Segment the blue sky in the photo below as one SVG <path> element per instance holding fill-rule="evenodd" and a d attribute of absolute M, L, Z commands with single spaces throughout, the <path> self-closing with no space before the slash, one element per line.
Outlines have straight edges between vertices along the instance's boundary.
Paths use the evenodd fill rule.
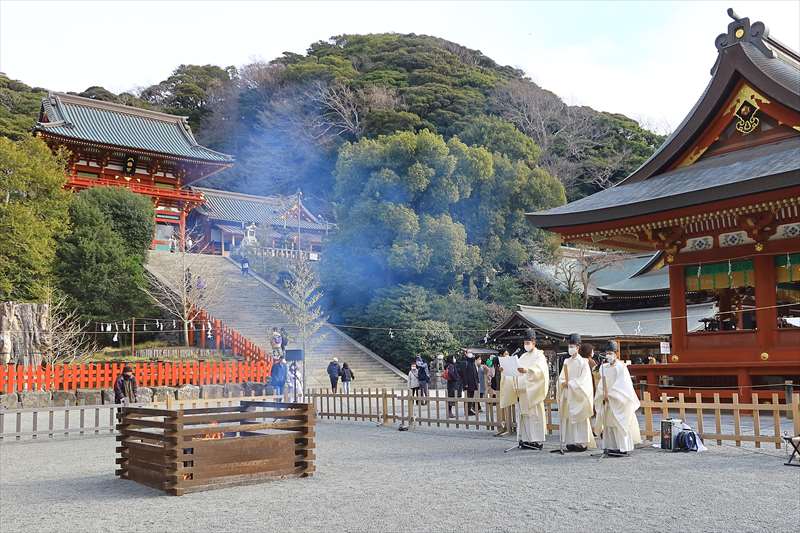
<path fill-rule="evenodd" d="M 481 2 L 475 1 L 423 2 L 329 2 L 114 1 L 60 2 L 0 0 L 0 71 L 29 84 L 65 91 L 79 91 L 95 84 L 118 92 L 159 82 L 181 63 L 239 65 L 255 60 L 270 60 L 286 51 L 302 53 L 310 43 L 343 33 L 370 33 L 390 31 L 436 35 L 482 51 L 500 63 L 521 68 L 536 82 L 572 103 L 629 115 L 655 130 L 668 131 L 677 125 L 705 87 L 716 53 L 713 43 L 717 34 L 724 32 L 729 21 L 725 9 L 732 6 L 741 15 L 766 22 L 773 36 L 800 50 L 800 1 L 748 2 Z"/>

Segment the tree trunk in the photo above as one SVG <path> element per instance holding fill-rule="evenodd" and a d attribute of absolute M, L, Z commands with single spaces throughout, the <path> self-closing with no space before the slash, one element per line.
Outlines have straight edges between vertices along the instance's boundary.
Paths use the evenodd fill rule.
<path fill-rule="evenodd" d="M 13 363 L 29 365 L 36 365 L 41 363 L 42 353 L 46 348 L 47 342 L 47 326 L 48 306 L 44 304 L 26 304 L 11 302 L 2 302 L 0 306 L 0 363 L 6 364 Z"/>

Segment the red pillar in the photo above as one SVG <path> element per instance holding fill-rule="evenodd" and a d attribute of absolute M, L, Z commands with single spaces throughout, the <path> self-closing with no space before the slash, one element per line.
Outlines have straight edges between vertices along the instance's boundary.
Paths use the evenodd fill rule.
<path fill-rule="evenodd" d="M 186 212 L 184 207 L 181 207 L 180 216 L 179 228 L 180 240 L 180 249 L 185 251 L 185 240 L 186 218 Z"/>
<path fill-rule="evenodd" d="M 647 389 L 652 399 L 658 398 L 658 378 L 657 374 L 655 370 L 648 370 L 646 375 L 647 385 Z"/>
<path fill-rule="evenodd" d="M 214 334 L 215 346 L 216 350 L 220 350 L 221 346 L 221 336 L 222 338 L 221 324 L 219 319 L 214 319 Z"/>
<path fill-rule="evenodd" d="M 773 256 L 758 256 L 754 257 L 755 282 L 756 314 L 757 340 L 759 353 L 767 353 L 774 346 L 777 324 L 777 310 L 775 306 L 777 301 L 776 288 L 776 275 Z"/>
<path fill-rule="evenodd" d="M 680 265 L 669 265 L 668 269 L 670 293 L 670 308 L 672 320 L 671 326 L 672 336 L 672 350 L 673 354 L 681 355 L 687 346 L 686 331 L 687 333 L 687 321 L 685 317 L 687 313 L 686 302 L 686 286 L 684 274 L 684 267 Z"/>
<path fill-rule="evenodd" d="M 751 377 L 749 374 L 748 369 L 744 368 L 740 368 L 737 373 L 737 383 L 740 402 L 749 403 L 752 398 L 752 390 L 751 386 L 752 384 Z"/>

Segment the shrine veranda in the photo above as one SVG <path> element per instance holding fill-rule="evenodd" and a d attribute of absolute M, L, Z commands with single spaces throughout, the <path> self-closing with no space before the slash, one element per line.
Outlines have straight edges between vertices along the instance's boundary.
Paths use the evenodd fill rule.
<path fill-rule="evenodd" d="M 235 529 L 266 530 L 280 523 L 280 530 L 306 531 L 323 529 L 349 531 L 450 531 L 469 525 L 471 530 L 566 530 L 566 523 L 583 530 L 656 531 L 681 523 L 693 530 L 740 531 L 791 530 L 800 511 L 797 489 L 800 482 L 800 469 L 783 467 L 783 452 L 710 445 L 708 451 L 698 454 L 671 453 L 651 448 L 640 449 L 627 459 L 600 459 L 584 454 L 547 454 L 559 444 L 557 435 L 551 436 L 544 452 L 502 452 L 512 441 L 485 433 L 427 429 L 402 432 L 369 424 L 319 421 L 317 471 L 311 478 L 282 480 L 173 497 L 114 476 L 114 437 L 101 437 L 70 441 L 45 441 L 0 445 L 0 498 L 2 502 L 1 532 L 21 531 L 35 523 L 38 531 L 197 531 L 218 530 L 225 525 Z"/>

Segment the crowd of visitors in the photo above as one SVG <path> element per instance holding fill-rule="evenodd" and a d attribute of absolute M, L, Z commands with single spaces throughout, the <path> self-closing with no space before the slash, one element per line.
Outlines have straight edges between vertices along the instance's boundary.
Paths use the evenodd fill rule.
<path fill-rule="evenodd" d="M 501 371 L 496 354 L 488 354 L 485 359 L 468 350 L 460 362 L 455 355 L 449 360 L 442 375 L 447 385 L 447 396 L 451 398 L 459 398 L 463 396 L 469 398 L 492 398 L 497 396 L 500 386 Z M 482 410 L 481 402 L 473 401 L 466 402 L 467 415 L 473 416 Z M 448 405 L 448 417 L 454 417 L 453 408 L 456 402 L 450 401 Z M 509 352 L 505 351 L 503 355 L 507 356 Z"/>

